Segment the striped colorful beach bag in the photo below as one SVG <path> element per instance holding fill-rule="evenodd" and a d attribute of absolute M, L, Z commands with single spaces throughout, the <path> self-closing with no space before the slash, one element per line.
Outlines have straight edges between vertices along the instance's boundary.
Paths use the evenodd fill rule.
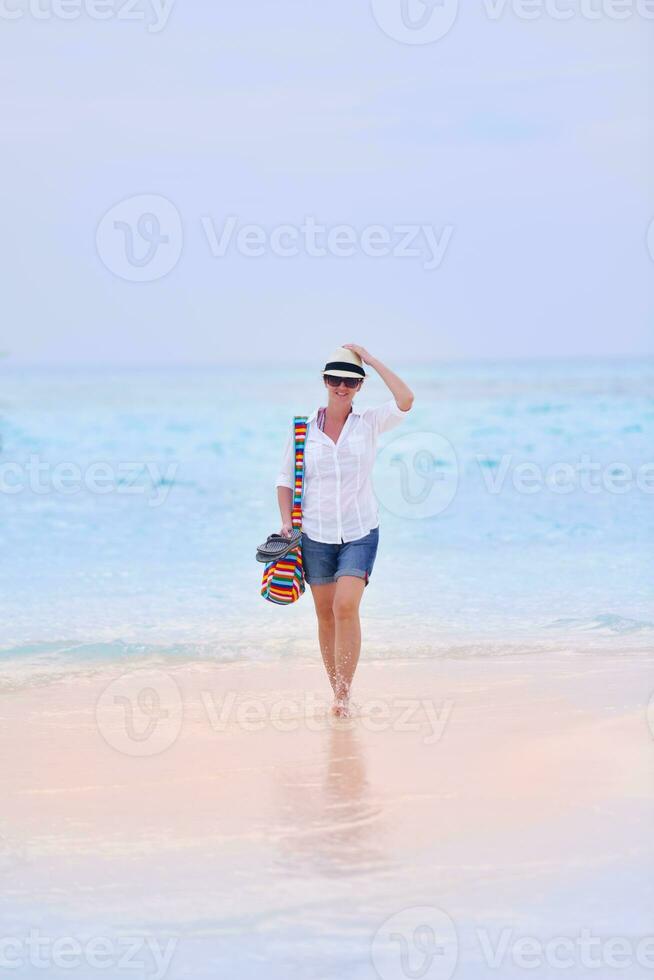
<path fill-rule="evenodd" d="M 301 544 L 299 544 L 281 559 L 277 559 L 265 564 L 262 579 L 261 596 L 274 603 L 284 605 L 296 602 L 305 591 L 305 586 Z M 304 456 L 307 428 L 307 416 L 294 416 L 294 486 L 292 516 L 292 527 L 300 529 L 302 522 L 302 498 L 304 482 Z"/>

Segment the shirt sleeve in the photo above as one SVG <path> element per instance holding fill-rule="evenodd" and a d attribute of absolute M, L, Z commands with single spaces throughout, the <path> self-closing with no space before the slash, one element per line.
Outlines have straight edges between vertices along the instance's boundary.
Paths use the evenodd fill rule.
<path fill-rule="evenodd" d="M 389 399 L 389 400 L 374 408 L 366 409 L 363 414 L 364 418 L 373 429 L 376 435 L 391 430 L 400 424 L 409 415 L 410 409 L 405 411 L 399 408 L 394 398 Z"/>
<path fill-rule="evenodd" d="M 294 486 L 293 472 L 294 468 L 293 461 L 294 433 L 293 431 L 288 435 L 282 459 L 281 468 L 276 480 L 275 487 L 285 486 L 293 490 Z"/>

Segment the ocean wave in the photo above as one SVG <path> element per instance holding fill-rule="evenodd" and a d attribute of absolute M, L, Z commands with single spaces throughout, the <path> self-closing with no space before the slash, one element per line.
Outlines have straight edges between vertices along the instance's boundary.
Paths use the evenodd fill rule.
<path fill-rule="evenodd" d="M 298 644 L 274 637 L 266 646 L 245 643 L 237 650 L 231 644 L 210 643 L 142 644 L 123 641 L 67 644 L 34 644 L 0 651 L 0 694 L 58 684 L 79 684 L 139 669 L 198 672 L 236 665 L 257 669 L 288 663 L 320 664 L 319 652 L 306 642 Z M 652 623 L 640 623 L 620 617 L 598 617 L 594 620 L 560 619 L 545 628 L 560 631 L 549 637 L 530 633 L 523 638 L 445 635 L 427 643 L 419 639 L 401 644 L 372 640 L 366 643 L 365 663 L 379 667 L 430 661 L 464 660 L 525 661 L 534 658 L 552 660 L 571 656 L 624 658 L 650 656 L 653 648 L 648 634 L 654 627 Z"/>
<path fill-rule="evenodd" d="M 654 631 L 654 623 L 649 621 L 633 619 L 615 614 L 602 614 L 591 618 L 560 618 L 546 625 L 546 629 L 555 629 L 570 630 L 576 632 L 594 632 L 610 634 L 629 634 Z"/>

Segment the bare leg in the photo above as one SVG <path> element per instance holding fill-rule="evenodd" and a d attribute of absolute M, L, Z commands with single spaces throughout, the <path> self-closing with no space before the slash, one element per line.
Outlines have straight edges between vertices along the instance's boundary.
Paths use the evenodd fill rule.
<path fill-rule="evenodd" d="M 336 692 L 335 636 L 335 622 L 333 610 L 333 602 L 336 589 L 336 582 L 320 585 L 311 585 L 318 622 L 319 642 L 323 661 L 333 691 Z"/>
<path fill-rule="evenodd" d="M 352 681 L 359 659 L 361 643 L 361 635 L 359 615 L 359 607 L 365 586 L 364 579 L 349 575 L 343 575 L 337 580 L 333 606 L 335 625 L 335 669 L 336 677 L 334 714 L 348 715 L 348 704 Z"/>

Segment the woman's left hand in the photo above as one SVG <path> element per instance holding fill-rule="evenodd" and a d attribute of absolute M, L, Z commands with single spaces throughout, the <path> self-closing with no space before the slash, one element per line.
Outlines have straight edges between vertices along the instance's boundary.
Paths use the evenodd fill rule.
<path fill-rule="evenodd" d="M 356 344 L 349 343 L 342 346 L 349 349 L 359 356 L 364 364 L 371 364 L 373 357 L 364 347 Z"/>

